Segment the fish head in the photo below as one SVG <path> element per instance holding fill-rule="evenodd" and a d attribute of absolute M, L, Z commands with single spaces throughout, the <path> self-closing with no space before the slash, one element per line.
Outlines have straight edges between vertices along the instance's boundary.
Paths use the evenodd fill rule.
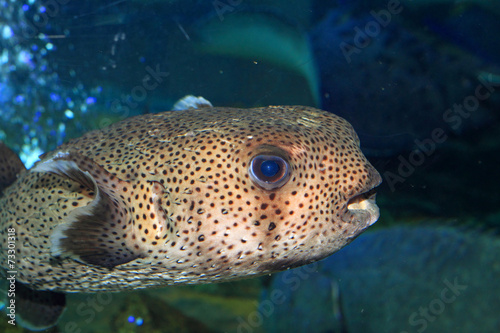
<path fill-rule="evenodd" d="M 177 257 L 203 268 L 207 274 L 215 273 L 223 279 L 277 271 L 310 263 L 325 258 L 344 246 L 379 218 L 374 189 L 381 181 L 380 175 L 362 154 L 356 132 L 347 121 L 333 114 L 311 108 L 293 106 L 219 112 L 225 116 L 214 122 L 214 126 L 193 132 L 189 142 L 197 142 L 197 147 L 186 156 L 184 166 L 190 163 L 190 188 L 178 196 L 179 205 L 174 208 L 172 219 L 175 225 L 170 237 L 177 251 Z M 186 254 L 191 254 L 193 259 L 187 259 Z"/>

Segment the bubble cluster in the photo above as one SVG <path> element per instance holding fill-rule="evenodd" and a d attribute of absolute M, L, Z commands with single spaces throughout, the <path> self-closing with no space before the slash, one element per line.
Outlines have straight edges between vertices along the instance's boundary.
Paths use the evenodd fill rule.
<path fill-rule="evenodd" d="M 57 49 L 51 33 L 53 29 L 50 20 L 46 20 L 47 10 L 42 4 L 34 1 L 28 2 L 0 0 L 0 7 L 5 24 L 0 30 L 0 124 L 0 140 L 6 141 L 14 150 L 20 152 L 21 157 L 28 167 L 36 161 L 39 154 L 52 149 L 63 142 L 68 132 L 75 136 L 87 131 L 74 118 L 84 117 L 100 92 L 100 87 L 86 87 L 75 78 L 73 82 L 62 82 L 58 73 L 58 62 L 51 58 Z M 64 38 L 64 34 L 53 37 Z"/>

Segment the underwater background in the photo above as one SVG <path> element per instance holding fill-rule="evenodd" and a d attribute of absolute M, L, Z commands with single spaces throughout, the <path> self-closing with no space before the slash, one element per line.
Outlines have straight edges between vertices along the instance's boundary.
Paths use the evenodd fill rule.
<path fill-rule="evenodd" d="M 131 116 L 170 110 L 175 102 L 187 94 L 206 97 L 214 106 L 252 107 L 272 105 L 306 105 L 318 107 L 346 118 L 359 134 L 363 151 L 384 178 L 376 199 L 382 212 L 379 221 L 350 245 L 321 262 L 262 278 L 219 284 L 173 287 L 138 292 L 95 294 L 69 294 L 69 306 L 57 326 L 47 332 L 452 332 L 500 332 L 500 189 L 499 163 L 500 159 L 500 2 L 475 0 L 457 2 L 452 0 L 326 1 L 199 0 L 195 1 L 165 0 L 72 1 L 68 0 L 26 1 L 0 1 L 0 139 L 20 155 L 28 168 L 44 153 L 70 139 Z M 28 331 L 1 320 L 0 332 Z"/>

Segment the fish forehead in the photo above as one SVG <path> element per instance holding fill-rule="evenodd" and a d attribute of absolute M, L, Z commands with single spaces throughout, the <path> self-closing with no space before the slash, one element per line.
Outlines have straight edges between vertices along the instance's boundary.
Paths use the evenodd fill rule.
<path fill-rule="evenodd" d="M 243 135 L 254 137 L 264 137 L 272 134 L 285 133 L 303 136 L 312 136 L 320 134 L 327 134 L 332 135 L 332 142 L 339 138 L 350 138 L 357 142 L 357 136 L 349 123 L 343 119 L 331 113 L 308 107 L 297 107 L 279 106 L 249 109 L 227 108 L 206 108 L 198 110 L 191 110 L 168 112 L 133 117 L 120 122 L 102 130 L 91 132 L 76 140 L 71 141 L 68 145 L 82 145 L 84 142 L 88 144 L 88 148 L 95 146 L 102 140 L 115 140 L 120 142 L 137 140 L 157 142 L 162 146 L 166 146 L 176 139 L 194 137 L 205 132 L 211 132 L 212 136 L 230 135 L 236 137 Z"/>
<path fill-rule="evenodd" d="M 104 129 L 91 132 L 62 146 L 57 150 L 72 149 L 77 150 L 92 158 L 97 158 L 96 162 L 114 173 L 113 166 L 125 163 L 138 154 L 142 154 L 141 163 L 137 165 L 138 169 L 159 163 L 158 158 L 178 160 L 187 156 L 189 152 L 194 152 L 198 155 L 213 155 L 217 151 L 223 151 L 241 149 L 251 150 L 261 144 L 272 144 L 285 149 L 294 158 L 301 158 L 301 152 L 313 150 L 317 146 L 329 147 L 337 146 L 342 150 L 349 144 L 351 149 L 359 146 L 359 140 L 351 125 L 342 118 L 330 113 L 309 107 L 297 106 L 278 106 L 249 109 L 227 108 L 206 108 L 198 110 L 189 110 L 146 115 L 129 118 Z"/>

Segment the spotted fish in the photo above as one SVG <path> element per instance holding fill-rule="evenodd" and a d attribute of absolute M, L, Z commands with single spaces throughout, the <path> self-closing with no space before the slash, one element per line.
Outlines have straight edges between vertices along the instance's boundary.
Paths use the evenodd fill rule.
<path fill-rule="evenodd" d="M 249 109 L 204 106 L 200 108 L 143 115 L 126 119 L 106 128 L 90 132 L 43 155 L 37 164 L 27 172 L 2 143 L 0 155 L 10 156 L 1 161 L 0 169 L 6 173 L 2 183 L 13 183 L 4 189 L 0 204 L 0 237 L 3 248 L 10 234 L 14 234 L 16 250 L 14 263 L 17 284 L 22 288 L 58 297 L 53 316 L 44 323 L 33 323 L 34 328 L 53 325 L 62 308 L 64 292 L 120 291 L 176 284 L 210 283 L 270 273 L 310 263 L 327 257 L 347 244 L 379 218 L 374 189 L 381 181 L 381 177 L 360 151 L 358 137 L 349 123 L 336 115 L 310 107 L 298 106 L 273 106 Z M 1 249 L 0 261 L 4 271 L 13 271 L 7 264 L 7 250 Z M 15 180 L 12 169 L 21 171 Z"/>

